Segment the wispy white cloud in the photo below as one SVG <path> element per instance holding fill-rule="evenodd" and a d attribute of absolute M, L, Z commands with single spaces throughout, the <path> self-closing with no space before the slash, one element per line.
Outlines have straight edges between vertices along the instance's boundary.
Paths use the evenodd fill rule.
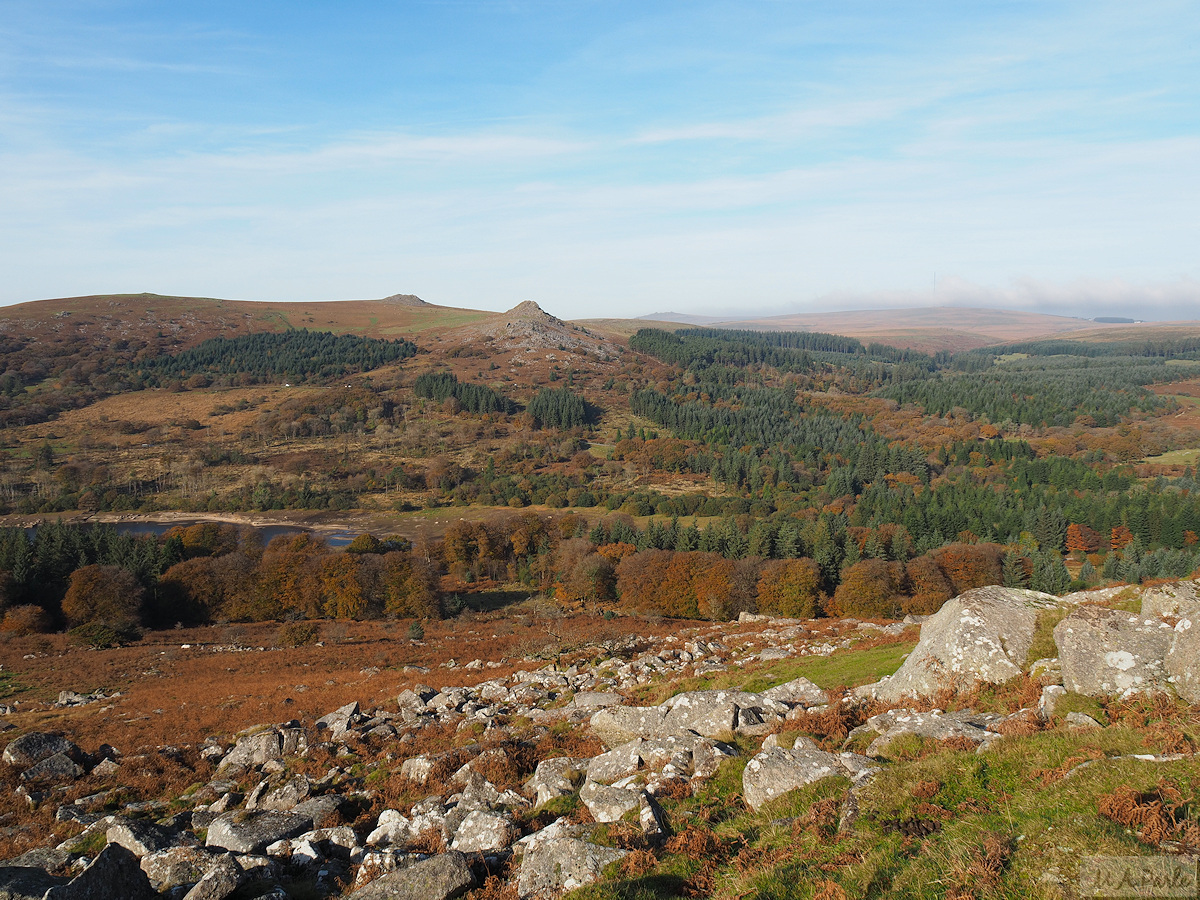
<path fill-rule="evenodd" d="M 801 309 L 785 307 L 763 308 L 758 314 L 777 315 L 817 308 L 827 310 L 905 309 L 927 307 L 956 307 L 1006 309 L 1075 317 L 1119 316 L 1148 321 L 1196 320 L 1197 316 L 1187 314 L 1200 307 L 1200 281 L 1187 276 L 1168 281 L 1136 282 L 1121 278 L 1089 279 L 1055 282 L 1023 277 L 1001 287 L 984 286 L 959 277 L 949 277 L 924 290 L 857 292 L 836 291 L 823 295 Z M 745 317 L 745 310 L 725 309 L 713 314 Z"/>
<path fill-rule="evenodd" d="M 1194 247 L 1200 195 L 1200 125 L 1176 114 L 1196 93 L 1174 36 L 1148 38 L 1141 17 L 1184 18 L 1182 9 L 1153 3 L 1149 13 L 1112 4 L 1085 8 L 1050 4 L 983 30 L 936 34 L 928 48 L 873 32 L 845 52 L 857 22 L 819 22 L 807 40 L 786 34 L 772 57 L 761 40 L 692 46 L 687 32 L 657 57 L 652 38 L 661 21 L 618 27 L 511 91 L 529 103 L 483 103 L 427 115 L 324 121 L 304 114 L 211 118 L 167 104 L 148 112 L 56 101 L 54 92 L 16 92 L 0 73 L 0 253 L 0 303 L 117 287 L 265 298 L 370 296 L 412 289 L 442 303 L 505 306 L 528 296 L 558 304 L 560 314 L 643 313 L 656 308 L 853 304 L 910 305 L 917 301 L 1002 305 L 1141 304 L 1171 314 L 1189 311 L 1200 270 Z M 81 70 L 185 82 L 228 76 L 231 54 L 159 63 L 163 56 L 121 48 L 80 57 Z M 723 74 L 753 68 L 758 53 L 779 87 Z M 460 89 L 471 100 L 500 90 L 478 74 Z M 625 92 L 602 96 L 611 52 Z M 653 80 L 678 69 L 689 76 L 660 85 Z M 1109 59 L 1119 79 L 1094 66 Z M 1167 60 L 1169 75 L 1156 76 L 1157 59 Z M 714 103 L 688 102 L 689 89 Z"/>

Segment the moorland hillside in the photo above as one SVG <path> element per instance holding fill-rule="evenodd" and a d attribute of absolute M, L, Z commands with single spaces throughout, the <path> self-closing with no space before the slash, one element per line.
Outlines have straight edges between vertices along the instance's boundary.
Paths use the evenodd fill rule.
<path fill-rule="evenodd" d="M 0 795 L 1 883 L 11 896 L 87 897 L 120 883 L 121 896 L 538 896 L 578 887 L 589 897 L 1077 897 L 1087 855 L 1185 855 L 1197 851 L 1195 583 L 1200 560 L 1200 340 L 1192 325 L 1116 326 L 996 342 L 981 320 L 978 346 L 820 332 L 561 320 L 529 301 L 500 314 L 435 307 L 408 295 L 339 304 L 265 304 L 138 295 L 24 303 L 1 318 L 0 679 L 9 734 Z"/>

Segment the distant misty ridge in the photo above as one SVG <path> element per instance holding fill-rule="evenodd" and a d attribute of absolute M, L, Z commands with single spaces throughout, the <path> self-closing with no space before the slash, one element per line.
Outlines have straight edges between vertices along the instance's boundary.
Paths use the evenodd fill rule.
<path fill-rule="evenodd" d="M 670 322 L 702 326 L 711 325 L 732 321 L 746 321 L 758 318 L 768 319 L 789 314 L 761 314 L 729 313 L 722 315 L 701 315 L 669 311 L 652 313 L 636 317 L 638 320 Z M 1065 318 L 1074 318 L 1099 324 L 1143 324 L 1149 320 L 1115 315 L 1103 315 L 1090 317 L 1069 316 Z M 878 309 L 844 310 L 830 311 L 828 315 L 881 313 L 890 314 L 901 314 L 910 311 L 904 309 L 882 308 Z M 967 309 L 972 307 L 920 307 L 916 309 L 934 310 L 946 308 Z M 815 315 L 819 313 L 809 311 L 793 313 L 797 315 Z M 1029 311 L 1013 310 L 997 310 L 997 311 L 1019 313 Z"/>

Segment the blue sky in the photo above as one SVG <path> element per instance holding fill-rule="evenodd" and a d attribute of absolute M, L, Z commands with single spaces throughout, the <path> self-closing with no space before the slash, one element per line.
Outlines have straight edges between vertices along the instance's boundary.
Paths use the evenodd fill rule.
<path fill-rule="evenodd" d="M 77 2 L 0 0 L 0 303 L 88 293 L 142 291 L 265 300 L 352 299 L 413 292 L 437 304 L 502 309 L 531 298 L 561 316 L 639 315 L 659 311 L 763 313 L 971 303 L 1083 315 L 1113 313 L 1155 318 L 1200 318 L 1200 3 L 1188 2 L 605 2 Z"/>

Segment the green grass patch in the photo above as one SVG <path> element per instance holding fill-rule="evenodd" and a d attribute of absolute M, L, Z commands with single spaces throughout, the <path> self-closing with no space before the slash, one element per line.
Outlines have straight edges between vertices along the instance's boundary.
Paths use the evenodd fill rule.
<path fill-rule="evenodd" d="M 1069 692 L 1060 698 L 1055 706 L 1055 717 L 1062 718 L 1072 712 L 1078 712 L 1091 717 L 1103 725 L 1107 725 L 1109 721 L 1105 708 L 1097 699 L 1073 692 Z"/>
<path fill-rule="evenodd" d="M 1120 610 L 1140 615 L 1142 609 L 1141 589 L 1131 586 L 1100 604 L 1109 608 Z"/>
<path fill-rule="evenodd" d="M 26 691 L 28 687 L 20 681 L 20 677 L 17 673 L 6 670 L 0 670 L 0 699 L 6 699 Z"/>
<path fill-rule="evenodd" d="M 895 673 L 916 645 L 914 641 L 856 650 L 839 651 L 827 657 L 814 656 L 782 661 L 768 673 L 763 673 L 749 681 L 746 690 L 760 691 L 804 676 L 822 688 L 828 690 L 840 687 L 852 687 L 877 681 L 883 676 Z"/>
<path fill-rule="evenodd" d="M 768 661 L 706 675 L 647 685 L 633 692 L 635 702 L 644 705 L 656 705 L 679 693 L 703 690 L 742 690 L 760 692 L 804 676 L 825 690 L 869 684 L 895 672 L 917 643 L 912 641 L 857 650 L 851 649 L 837 652 L 827 657 L 815 656 Z"/>
<path fill-rule="evenodd" d="M 1053 635 L 1053 630 L 1066 616 L 1070 610 L 1063 608 L 1043 609 L 1037 616 L 1033 639 L 1024 665 L 1025 669 L 1034 662 L 1041 659 L 1057 658 L 1059 654 Z"/>
<path fill-rule="evenodd" d="M 1152 464 L 1169 465 L 1195 465 L 1200 459 L 1200 449 L 1180 449 L 1167 452 L 1156 456 L 1143 458 L 1143 462 Z M 1196 405 L 1200 400 L 1189 397 L 1173 397 L 1185 405 Z"/>

